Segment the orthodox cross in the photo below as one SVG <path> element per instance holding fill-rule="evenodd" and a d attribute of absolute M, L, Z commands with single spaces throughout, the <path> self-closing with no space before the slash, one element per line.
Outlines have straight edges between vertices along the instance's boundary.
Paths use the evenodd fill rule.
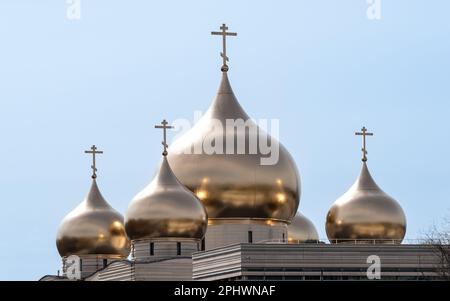
<path fill-rule="evenodd" d="M 221 31 L 219 32 L 211 32 L 212 35 L 220 35 L 222 36 L 223 50 L 221 53 L 221 56 L 223 60 L 223 64 L 221 68 L 222 73 L 223 72 L 227 72 L 228 70 L 227 60 L 228 62 L 229 60 L 229 59 L 226 54 L 226 36 L 237 36 L 237 33 L 231 32 L 227 32 L 228 28 L 226 25 L 227 24 L 222 24 L 221 28 L 220 26 Z"/>
<path fill-rule="evenodd" d="M 103 154 L 103 151 L 98 151 L 96 146 L 94 145 L 92 145 L 91 150 L 86 150 L 85 153 L 90 154 L 92 154 L 93 161 L 93 165 L 92 163 L 91 167 L 93 171 L 92 178 L 95 179 L 97 177 L 96 172 L 97 172 L 96 163 L 96 154 Z"/>
<path fill-rule="evenodd" d="M 366 136 L 373 136 L 373 133 L 367 132 L 367 130 L 364 126 L 361 130 L 361 132 L 355 132 L 355 135 L 363 136 L 363 145 L 361 151 L 362 149 L 363 154 L 362 161 L 365 162 L 367 161 L 367 157 L 366 142 Z"/>
<path fill-rule="evenodd" d="M 166 136 L 167 129 L 171 129 L 175 127 L 168 125 L 168 122 L 164 119 L 161 123 L 161 125 L 155 125 L 155 128 L 162 129 L 163 129 L 163 139 L 162 144 L 164 148 L 163 155 L 163 156 L 167 156 L 168 152 L 167 151 L 168 146 L 167 143 L 167 134 Z"/>

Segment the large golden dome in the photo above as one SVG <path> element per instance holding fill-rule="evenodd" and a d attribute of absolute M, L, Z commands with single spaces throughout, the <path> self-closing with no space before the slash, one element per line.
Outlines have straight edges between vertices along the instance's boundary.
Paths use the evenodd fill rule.
<path fill-rule="evenodd" d="M 143 190 L 137 194 L 129 206 L 125 218 L 125 224 L 126 232 L 132 240 L 155 238 L 187 238 L 202 239 L 206 231 L 207 223 L 207 215 L 203 206 L 196 196 L 183 186 L 177 179 L 173 173 L 165 156 L 153 181 Z"/>
<path fill-rule="evenodd" d="M 270 141 L 277 142 L 258 127 L 257 132 L 248 130 L 238 131 L 234 127 L 232 133 L 223 131 L 217 126 L 218 122 L 225 128 L 226 120 L 236 121 L 241 120 L 256 128 L 256 124 L 250 119 L 238 102 L 233 92 L 226 72 L 223 72 L 221 83 L 214 101 L 203 117 L 190 130 L 173 143 L 168 159 L 179 181 L 196 194 L 205 206 L 210 219 L 238 218 L 251 219 L 269 219 L 285 221 L 290 221 L 296 213 L 299 204 L 300 190 L 299 177 L 295 162 L 286 149 L 280 143 L 278 161 L 272 165 L 261 165 L 261 158 L 269 157 L 259 148 L 252 153 L 249 149 L 249 141 Z M 223 143 L 223 153 L 217 152 L 210 154 L 206 153 L 201 147 L 206 139 L 216 137 L 216 144 Z M 238 153 L 238 141 L 245 141 L 246 148 L 244 154 Z M 226 141 L 234 141 L 233 146 Z M 201 153 L 196 153 L 200 145 Z"/>
<path fill-rule="evenodd" d="M 318 242 L 319 238 L 318 233 L 313 223 L 305 216 L 299 212 L 298 212 L 292 220 L 288 227 L 288 243 L 299 243 Z"/>
<path fill-rule="evenodd" d="M 328 238 L 332 242 L 344 242 L 347 240 L 358 240 L 384 243 L 400 243 L 405 236 L 406 228 L 406 218 L 402 209 L 398 202 L 381 190 L 370 175 L 366 162 L 363 162 L 361 173 L 356 181 L 350 189 L 333 204 L 328 213 L 326 221 L 326 230 Z"/>
<path fill-rule="evenodd" d="M 84 201 L 64 218 L 59 227 L 56 244 L 59 252 L 62 257 L 72 255 L 102 255 L 114 257 L 128 257 L 130 250 L 130 244 L 125 232 L 123 221 L 123 216 L 113 209 L 104 199 L 99 190 L 95 179 L 93 179 L 90 190 Z"/>

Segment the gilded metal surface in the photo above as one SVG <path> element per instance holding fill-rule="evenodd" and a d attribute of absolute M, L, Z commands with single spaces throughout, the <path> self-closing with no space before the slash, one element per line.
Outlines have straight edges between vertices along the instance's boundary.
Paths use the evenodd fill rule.
<path fill-rule="evenodd" d="M 234 225 L 239 224 L 243 225 L 245 224 L 249 225 L 250 224 L 254 225 L 256 224 L 263 225 L 267 225 L 274 226 L 279 225 L 286 226 L 286 221 L 282 220 L 269 219 L 265 218 L 213 218 L 209 218 L 208 221 L 208 225 L 221 225 L 230 224 Z"/>
<path fill-rule="evenodd" d="M 183 186 L 176 178 L 171 169 L 165 156 L 164 156 L 160 168 L 152 182 L 143 190 L 137 194 L 129 206 L 125 218 L 125 226 L 126 232 L 131 239 L 135 240 L 149 238 L 157 238 L 172 237 L 202 239 L 206 231 L 207 223 L 207 215 L 203 206 L 196 196 Z"/>
<path fill-rule="evenodd" d="M 59 252 L 62 257 L 72 255 L 102 255 L 114 257 L 128 257 L 130 250 L 130 243 L 126 235 L 122 215 L 113 209 L 104 199 L 99 190 L 95 179 L 93 179 L 90 190 L 84 201 L 64 218 L 59 227 L 56 244 Z"/>
<path fill-rule="evenodd" d="M 305 216 L 299 212 L 298 212 L 292 220 L 288 227 L 288 243 L 299 243 L 318 242 L 319 238 L 318 233 L 313 223 Z"/>
<path fill-rule="evenodd" d="M 216 98 L 204 116 L 186 133 L 172 144 L 168 159 L 175 174 L 182 184 L 195 193 L 205 206 L 208 213 L 208 218 L 257 218 L 290 221 L 296 213 L 299 204 L 300 192 L 300 185 L 298 172 L 294 160 L 283 146 L 279 143 L 279 161 L 273 165 L 261 165 L 260 159 L 267 156 L 262 153 L 259 147 L 256 153 L 252 154 L 246 149 L 245 154 L 238 154 L 236 142 L 232 153 L 218 153 L 208 154 L 204 152 L 197 154 L 193 153 L 194 149 L 203 143 L 205 137 L 217 137 L 224 140 L 223 146 L 231 147 L 225 143 L 228 134 L 236 141 L 244 140 L 248 147 L 250 138 L 255 139 L 253 131 L 236 131 L 229 133 L 222 131 L 216 126 L 218 119 L 224 126 L 227 119 L 235 120 L 240 119 L 253 124 L 238 102 L 231 88 L 226 72 L 222 72 L 222 80 Z M 272 139 L 264 132 L 258 129 L 257 139 Z"/>
<path fill-rule="evenodd" d="M 363 162 L 361 173 L 356 181 L 350 189 L 333 204 L 328 213 L 326 221 L 326 229 L 327 235 L 330 241 L 351 239 L 366 240 L 370 241 L 375 240 L 382 243 L 385 239 L 389 244 L 393 239 L 400 243 L 405 236 L 406 228 L 406 218 L 402 209 L 398 203 L 379 188 L 371 176 L 365 162 Z"/>

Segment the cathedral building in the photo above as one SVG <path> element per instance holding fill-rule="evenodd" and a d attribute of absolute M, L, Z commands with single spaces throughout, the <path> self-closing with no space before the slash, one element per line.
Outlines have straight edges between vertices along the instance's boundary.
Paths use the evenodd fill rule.
<path fill-rule="evenodd" d="M 90 281 L 123 280 L 339 280 L 372 279 L 398 280 L 439 279 L 438 267 L 441 262 L 432 245 L 402 243 L 406 230 L 406 217 L 399 203 L 387 194 L 376 184 L 369 171 L 367 162 L 366 137 L 373 135 L 364 127 L 358 134 L 363 140 L 361 173 L 349 190 L 332 204 L 327 214 L 325 228 L 329 241 L 320 241 L 315 225 L 299 210 L 301 192 L 300 177 L 295 161 L 286 148 L 257 125 L 246 113 L 238 101 L 230 85 L 226 40 L 230 36 L 236 36 L 223 24 L 220 31 L 211 34 L 221 36 L 223 41 L 221 80 L 217 93 L 207 112 L 190 130 L 168 147 L 166 139 L 167 132 L 171 127 L 166 120 L 156 127 L 164 133 L 162 157 L 154 179 L 141 192 L 137 193 L 123 216 L 112 208 L 103 197 L 97 184 L 96 155 L 103 153 L 94 146 L 88 152 L 93 158 L 91 187 L 84 201 L 63 219 L 58 230 L 56 244 L 62 263 L 61 274 L 44 276 L 40 280 L 79 280 Z M 261 147 L 251 148 L 250 141 L 267 141 L 278 146 L 278 160 L 273 164 L 261 164 L 261 159 L 268 155 Z M 226 146 L 227 152 L 198 152 L 207 137 L 214 137 Z M 230 120 L 243 120 L 246 126 L 244 130 L 234 127 L 232 132 L 221 130 L 217 123 L 225 124 Z M 239 140 L 245 142 L 242 150 Z M 158 158 L 148 158 L 156 163 Z"/>

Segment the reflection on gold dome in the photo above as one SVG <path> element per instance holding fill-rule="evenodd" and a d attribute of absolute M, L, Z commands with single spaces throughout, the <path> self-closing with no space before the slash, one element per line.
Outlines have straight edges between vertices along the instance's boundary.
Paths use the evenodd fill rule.
<path fill-rule="evenodd" d="M 397 202 L 380 189 L 371 176 L 365 162 L 364 161 L 360 175 L 352 187 L 332 205 L 328 213 L 326 223 L 326 231 L 328 237 L 331 242 L 344 242 L 347 240 L 358 240 L 383 243 L 401 242 L 405 235 L 406 229 L 406 219 L 403 210 Z"/>
<path fill-rule="evenodd" d="M 62 257 L 72 255 L 88 255 L 90 254 L 111 256 L 128 257 L 130 250 L 130 244 L 125 232 L 123 221 L 123 217 L 108 204 L 104 199 L 99 190 L 95 179 L 93 179 L 91 188 L 85 200 L 64 218 L 59 228 L 57 236 L 57 247 L 59 252 Z"/>
<path fill-rule="evenodd" d="M 273 165 L 261 165 L 260 159 L 267 156 L 262 154 L 260 149 L 253 155 L 248 149 L 249 141 L 256 139 L 254 131 L 234 131 L 230 133 L 220 131 L 215 124 L 218 119 L 224 126 L 227 119 L 248 121 L 256 126 L 249 118 L 238 102 L 231 88 L 226 71 L 223 73 L 222 81 L 216 97 L 213 103 L 205 114 L 193 128 L 173 143 L 168 159 L 175 174 L 182 184 L 188 188 L 199 197 L 206 208 L 209 218 L 217 219 L 230 218 L 257 218 L 290 221 L 299 206 L 300 188 L 299 177 L 295 162 L 285 148 L 280 143 L 279 148 L 279 161 Z M 221 154 L 194 153 L 194 150 L 202 146 L 206 136 L 213 136 L 223 140 L 223 145 L 227 147 L 226 141 L 244 141 L 247 148 L 245 154 L 239 154 L 237 144 L 232 145 L 234 151 Z M 265 132 L 259 129 L 256 133 L 258 140 L 264 139 L 271 140 Z"/>
<path fill-rule="evenodd" d="M 196 194 L 199 199 L 202 200 L 206 199 L 208 194 L 207 191 L 203 190 L 198 190 Z"/>
<path fill-rule="evenodd" d="M 277 196 L 278 202 L 282 204 L 285 203 L 286 199 L 286 197 L 284 193 L 277 193 Z"/>
<path fill-rule="evenodd" d="M 125 226 L 127 234 L 132 240 L 152 238 L 187 238 L 202 239 L 205 233 L 207 224 L 207 215 L 203 206 L 193 193 L 184 187 L 177 179 L 173 173 L 165 156 L 157 174 L 151 183 L 133 199 L 127 211 L 125 219 Z"/>
<path fill-rule="evenodd" d="M 291 223 L 288 227 L 288 243 L 316 243 L 320 240 L 316 229 L 313 223 L 309 219 L 299 212 L 298 212 L 291 222 Z"/>

